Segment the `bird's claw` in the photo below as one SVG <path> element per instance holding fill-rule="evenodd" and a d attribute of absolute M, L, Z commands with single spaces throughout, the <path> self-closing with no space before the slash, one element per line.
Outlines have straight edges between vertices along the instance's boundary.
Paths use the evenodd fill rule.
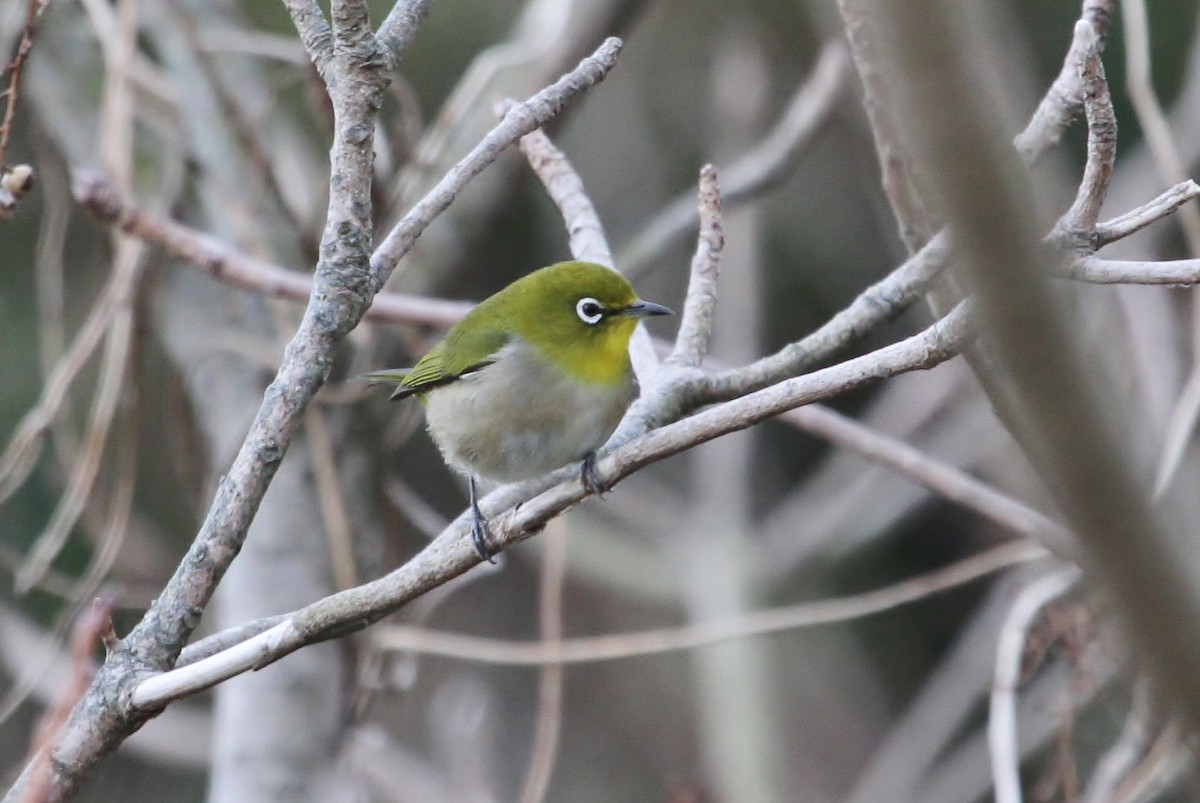
<path fill-rule="evenodd" d="M 610 488 L 603 481 L 599 475 L 596 465 L 598 460 L 595 452 L 588 452 L 583 459 L 581 467 L 581 484 L 586 491 L 603 499 L 605 494 Z"/>
<path fill-rule="evenodd" d="M 487 522 L 476 510 L 471 525 L 471 535 L 473 544 L 480 558 L 489 563 L 495 564 L 495 551 L 492 547 L 490 533 Z"/>
<path fill-rule="evenodd" d="M 478 555 L 485 561 L 492 564 L 497 563 L 494 559 L 496 552 L 493 548 L 488 524 L 479 508 L 477 500 L 477 490 L 474 476 L 470 476 L 468 480 L 470 507 L 472 515 L 471 530 L 472 541 Z"/>

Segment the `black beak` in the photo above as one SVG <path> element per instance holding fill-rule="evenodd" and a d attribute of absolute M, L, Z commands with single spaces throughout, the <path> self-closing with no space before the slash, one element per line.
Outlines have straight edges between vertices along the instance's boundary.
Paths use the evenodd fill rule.
<path fill-rule="evenodd" d="M 672 315 L 673 311 L 667 307 L 659 304 L 642 300 L 638 300 L 621 310 L 621 314 L 628 315 L 632 317 L 639 318 L 663 315 Z"/>

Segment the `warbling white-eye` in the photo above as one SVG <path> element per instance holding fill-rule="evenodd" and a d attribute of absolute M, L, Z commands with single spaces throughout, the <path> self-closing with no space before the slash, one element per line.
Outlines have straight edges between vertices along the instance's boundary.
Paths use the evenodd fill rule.
<path fill-rule="evenodd" d="M 444 339 L 408 370 L 383 370 L 366 375 L 372 383 L 395 385 L 392 400 L 415 395 L 425 404 L 428 429 L 449 466 L 467 475 L 473 521 L 472 536 L 476 549 L 485 560 L 492 556 L 486 522 L 477 506 L 476 477 L 509 482 L 533 477 L 581 459 L 581 480 L 590 491 L 602 491 L 595 473 L 595 452 L 612 433 L 637 391 L 627 347 L 639 318 L 672 313 L 667 307 L 641 300 L 625 278 L 605 266 L 576 260 L 554 264 L 522 277 L 479 304 L 449 331 Z"/>

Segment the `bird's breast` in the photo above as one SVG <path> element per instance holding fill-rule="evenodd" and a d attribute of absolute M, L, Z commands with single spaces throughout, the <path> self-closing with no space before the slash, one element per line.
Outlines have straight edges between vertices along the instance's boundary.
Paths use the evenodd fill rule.
<path fill-rule="evenodd" d="M 512 481 L 536 476 L 582 458 L 606 442 L 636 392 L 631 374 L 620 378 L 617 382 L 591 383 L 567 375 L 522 342 L 507 345 L 491 365 L 455 383 L 430 391 L 425 408 L 429 430 L 448 463 L 458 470 L 500 481 Z"/>

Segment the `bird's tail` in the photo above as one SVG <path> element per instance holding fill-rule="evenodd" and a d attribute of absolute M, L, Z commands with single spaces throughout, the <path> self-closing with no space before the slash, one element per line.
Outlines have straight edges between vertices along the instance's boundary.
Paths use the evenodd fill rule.
<path fill-rule="evenodd" d="M 384 385 L 391 386 L 397 386 L 401 384 L 405 378 L 412 370 L 404 367 L 404 369 L 387 369 L 370 372 L 362 375 L 361 378 L 372 386 Z"/>

